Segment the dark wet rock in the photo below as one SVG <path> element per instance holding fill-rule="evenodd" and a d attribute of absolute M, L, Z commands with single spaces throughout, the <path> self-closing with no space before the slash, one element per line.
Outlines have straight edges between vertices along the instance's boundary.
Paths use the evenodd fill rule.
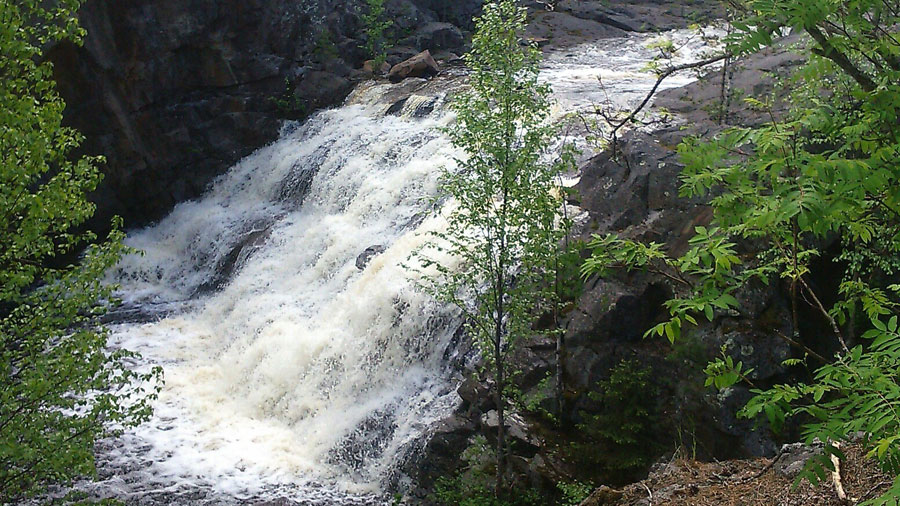
<path fill-rule="evenodd" d="M 365 269 L 366 265 L 370 262 L 372 258 L 384 252 L 386 248 L 382 245 L 376 245 L 366 248 L 357 258 L 355 264 L 357 268 L 361 270 Z"/>
<path fill-rule="evenodd" d="M 626 32 L 620 29 L 591 20 L 577 17 L 565 12 L 556 12 L 540 11 L 533 14 L 532 19 L 526 31 L 526 37 L 533 40 L 543 39 L 549 41 L 545 44 L 557 48 L 571 47 L 592 40 L 624 36 Z"/>
<path fill-rule="evenodd" d="M 535 436 L 527 422 L 519 415 L 507 413 L 505 417 L 506 436 L 511 445 L 516 448 L 516 455 L 532 458 L 536 453 L 543 443 Z M 496 410 L 491 410 L 482 416 L 481 421 L 482 430 L 485 431 L 489 438 L 496 439 L 496 432 L 499 426 L 499 418 Z"/>
<path fill-rule="evenodd" d="M 476 425 L 473 421 L 463 416 L 451 415 L 440 422 L 434 429 L 421 449 L 414 453 L 409 454 L 409 460 L 403 464 L 402 471 L 413 479 L 419 489 L 413 493 L 424 499 L 436 480 L 443 477 L 451 476 L 460 468 L 463 451 L 472 443 L 471 438 L 477 434 Z"/>
<path fill-rule="evenodd" d="M 773 80 L 786 78 L 804 62 L 804 58 L 793 47 L 804 42 L 799 36 L 790 36 L 750 58 L 746 58 L 731 63 L 724 76 L 732 90 L 732 98 L 726 98 L 726 107 L 720 123 L 737 125 L 754 126 L 769 120 L 769 116 L 747 106 L 743 101 L 742 97 L 762 97 L 776 90 L 776 99 L 773 103 L 773 112 L 777 115 L 781 114 L 791 105 L 787 99 L 788 87 L 773 90 Z M 718 114 L 722 104 L 722 86 L 723 73 L 720 71 L 711 73 L 703 79 L 684 87 L 666 90 L 659 93 L 655 100 L 654 107 L 676 113 L 690 123 L 707 123 Z"/>
<path fill-rule="evenodd" d="M 409 97 L 406 97 L 393 103 L 387 110 L 385 114 L 388 115 L 400 115 L 404 108 L 404 107 L 407 102 Z"/>
<path fill-rule="evenodd" d="M 460 384 L 457 390 L 458 394 L 463 401 L 462 410 L 473 410 L 478 418 L 483 413 L 492 408 L 494 404 L 489 387 L 482 382 L 474 378 L 468 378 Z"/>
<path fill-rule="evenodd" d="M 417 100 L 410 114 L 414 118 L 423 118 L 428 116 L 434 111 L 437 106 L 439 101 L 437 97 L 417 97 L 421 100 Z"/>
<path fill-rule="evenodd" d="M 410 77 L 416 77 L 425 78 L 434 76 L 441 70 L 429 51 L 425 50 L 406 60 L 393 66 L 388 74 L 388 79 L 392 82 L 398 82 Z"/>
<path fill-rule="evenodd" d="M 229 282 L 246 263 L 249 258 L 264 245 L 271 233 L 271 224 L 266 224 L 258 228 L 252 229 L 243 235 L 224 257 L 218 261 L 211 278 L 197 288 L 196 293 L 201 294 L 207 293 L 221 289 Z"/>
<path fill-rule="evenodd" d="M 445 51 L 439 51 L 435 53 L 434 52 L 433 57 L 440 63 L 453 64 L 457 63 L 462 62 L 462 58 L 457 54 L 453 52 Z"/>
<path fill-rule="evenodd" d="M 283 203 L 290 208 L 296 209 L 300 207 L 309 191 L 313 180 L 319 168 L 317 165 L 309 166 L 299 165 L 295 164 L 288 173 L 280 186 L 278 197 L 278 201 Z"/>
<path fill-rule="evenodd" d="M 474 29 L 473 18 L 477 16 L 481 11 L 483 0 L 450 1 L 446 0 L 416 0 L 415 5 L 424 12 L 431 13 L 434 18 L 453 24 L 468 32 Z"/>

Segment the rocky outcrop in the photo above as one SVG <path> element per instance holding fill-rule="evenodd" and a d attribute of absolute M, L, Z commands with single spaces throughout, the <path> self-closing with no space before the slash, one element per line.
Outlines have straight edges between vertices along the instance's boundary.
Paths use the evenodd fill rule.
<path fill-rule="evenodd" d="M 363 74 L 357 70 L 368 56 L 361 48 L 365 37 L 359 18 L 366 2 L 359 0 L 87 0 L 79 16 L 88 33 L 83 48 L 64 43 L 49 50 L 61 94 L 67 103 L 66 120 L 87 136 L 83 152 L 107 156 L 106 178 L 95 196 L 99 206 L 96 222 L 103 225 L 113 213 L 124 215 L 128 226 L 137 226 L 159 218 L 177 202 L 198 196 L 213 178 L 242 157 L 277 137 L 282 120 L 301 118 L 317 109 L 339 103 Z M 396 24 L 391 35 L 414 33 L 407 50 L 415 54 L 428 46 L 463 53 L 465 30 L 471 29 L 471 16 L 480 10 L 481 0 L 450 2 L 426 0 L 389 1 L 387 16 Z M 398 54 L 388 61 L 396 64 L 402 59 Z"/>
<path fill-rule="evenodd" d="M 672 441 L 688 432 L 700 456 L 722 458 L 773 455 L 779 446 L 772 433 L 750 421 L 737 419 L 735 413 L 750 397 L 749 389 L 741 384 L 720 393 L 703 388 L 702 367 L 723 348 L 753 370 L 752 379 L 758 387 L 784 380 L 789 373 L 782 361 L 803 353 L 778 336 L 793 333 L 785 287 L 776 282 L 745 287 L 735 293 L 741 304 L 741 312 L 721 312 L 713 322 L 689 328 L 676 346 L 641 337 L 649 329 L 667 317 L 663 304 L 678 288 L 662 276 L 633 271 L 606 279 L 587 280 L 585 291 L 565 321 L 570 415 L 577 424 L 582 414 L 597 408 L 586 395 L 623 359 L 636 360 L 653 371 L 654 388 L 659 392 L 657 408 L 667 422 L 646 437 Z M 777 48 L 731 64 L 726 72 L 716 71 L 686 87 L 660 92 L 653 107 L 678 113 L 673 123 L 659 125 L 650 130 L 628 132 L 618 143 L 615 150 L 600 154 L 584 165 L 573 201 L 589 212 L 584 239 L 591 233 L 615 233 L 624 237 L 663 244 L 674 256 L 686 251 L 695 227 L 709 224 L 712 212 L 701 200 L 678 196 L 682 167 L 675 148 L 687 136 L 708 137 L 732 125 L 753 125 L 769 119 L 768 114 L 746 108 L 740 100 L 722 102 L 721 81 L 725 75 L 734 96 L 751 96 L 773 91 L 774 71 L 784 78 L 801 60 L 793 51 Z M 739 244 L 740 254 L 753 254 L 753 244 Z M 786 103 L 775 100 L 774 112 L 779 115 Z M 781 47 L 788 47 L 797 40 L 787 40 Z"/>
<path fill-rule="evenodd" d="M 723 17 L 724 11 L 720 3 L 708 0 L 690 0 L 675 2 L 659 0 L 634 0 L 626 2 L 612 2 L 597 0 L 532 0 L 524 3 L 532 10 L 528 35 L 531 39 L 545 41 L 557 48 L 577 46 L 588 40 L 625 35 L 629 32 L 656 32 L 684 28 L 689 21 L 698 23 L 710 22 Z"/>
<path fill-rule="evenodd" d="M 654 32 L 681 28 L 685 26 L 685 20 L 701 23 L 723 18 L 724 10 L 721 4 L 704 0 L 685 0 L 676 2 L 656 0 L 641 0 L 625 2 L 611 2 L 599 0 L 561 0 L 556 3 L 556 11 L 570 14 L 578 18 L 590 20 L 626 31 L 641 32 Z"/>

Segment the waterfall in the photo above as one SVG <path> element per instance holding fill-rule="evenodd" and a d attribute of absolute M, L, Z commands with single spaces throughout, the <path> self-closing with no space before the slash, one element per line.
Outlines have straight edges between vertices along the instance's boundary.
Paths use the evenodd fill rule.
<path fill-rule="evenodd" d="M 461 79 L 452 76 L 397 85 L 361 84 L 342 107 L 316 113 L 301 124 L 287 123 L 279 139 L 241 161 L 215 182 L 201 199 L 180 204 L 160 223 L 129 234 L 127 243 L 144 254 L 127 256 L 111 275 L 125 303 L 111 323 L 110 344 L 142 353 L 137 369 L 163 365 L 166 379 L 151 421 L 115 440 L 104 441 L 98 450 L 100 481 L 83 488 L 144 504 L 224 504 L 284 496 L 309 504 L 365 504 L 382 502 L 386 480 L 397 479 L 396 466 L 436 422 L 451 412 L 458 402 L 452 362 L 459 361 L 459 315 L 415 290 L 415 280 L 402 264 L 442 221 L 430 213 L 441 169 L 454 167 L 456 152 L 439 129 L 453 120 L 445 105 L 446 95 Z M 558 87 L 558 115 L 597 102 L 596 77 L 603 72 L 608 94 L 634 98 L 654 84 L 654 77 L 641 69 L 652 55 L 641 48 L 647 36 L 593 43 L 547 56 L 545 79 Z"/>
<path fill-rule="evenodd" d="M 114 273 L 127 306 L 162 308 L 171 314 L 150 323 L 113 325 L 111 338 L 115 345 L 140 351 L 147 362 L 164 366 L 166 381 L 152 422 L 128 435 L 144 441 L 140 455 L 124 453 L 110 458 L 148 463 L 146 489 L 205 478 L 243 498 L 259 492 L 259 487 L 308 482 L 337 484 L 337 490 L 358 493 L 376 492 L 405 448 L 458 402 L 447 369 L 459 318 L 414 288 L 414 281 L 401 265 L 438 221 L 427 216 L 441 167 L 453 166 L 455 151 L 438 129 L 449 121 L 441 94 L 409 97 L 397 116 L 385 114 L 386 104 L 378 100 L 390 85 L 363 87 L 343 107 L 318 113 L 302 124 L 287 125 L 278 141 L 243 160 L 218 180 L 201 200 L 181 204 L 159 224 L 129 235 L 128 244 L 144 252 L 124 259 Z M 359 255 L 376 245 L 367 264 L 357 266 Z"/>

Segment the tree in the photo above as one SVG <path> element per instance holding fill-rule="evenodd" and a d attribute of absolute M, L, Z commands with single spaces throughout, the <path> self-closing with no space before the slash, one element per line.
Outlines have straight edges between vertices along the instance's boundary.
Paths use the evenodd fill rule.
<path fill-rule="evenodd" d="M 734 292 L 751 283 L 781 280 L 791 302 L 793 334 L 780 336 L 819 361 L 806 381 L 753 390 L 755 395 L 740 413 L 747 417 L 764 415 L 775 429 L 794 416 L 803 421 L 806 441 L 821 440 L 826 443 L 826 455 L 811 460 L 802 477 L 818 483 L 834 468 L 830 455 L 841 456 L 837 443 L 862 431 L 864 444 L 887 471 L 899 477 L 890 490 L 871 504 L 895 503 L 900 496 L 900 416 L 895 405 L 900 397 L 900 278 L 900 170 L 896 161 L 900 148 L 900 43 L 895 27 L 900 21 L 900 4 L 893 1 L 753 0 L 732 3 L 743 13 L 728 41 L 730 54 L 746 55 L 769 45 L 788 29 L 807 33 L 808 63 L 797 72 L 791 112 L 756 128 L 730 128 L 711 139 L 687 139 L 678 149 L 684 164 L 681 193 L 686 196 L 706 196 L 715 215 L 710 228 L 698 228 L 687 253 L 674 259 L 658 244 L 642 244 L 612 236 L 596 237 L 594 254 L 584 266 L 585 273 L 605 273 L 614 267 L 642 268 L 665 275 L 677 287 L 678 295 L 666 303 L 671 317 L 647 332 L 677 340 L 683 327 L 741 308 Z M 817 264 L 831 243 L 842 246 L 835 265 L 844 272 L 836 303 L 831 306 L 815 281 Z M 741 363 L 724 356 L 708 365 L 709 384 L 724 388 L 746 379 Z M 808 306 L 829 331 L 826 335 L 802 335 L 799 307 Z M 804 343 L 830 341 L 836 355 L 827 358 L 809 349 Z M 738 255 L 738 242 L 755 246 L 756 254 Z M 749 98 L 748 105 L 769 111 L 771 105 L 758 98 Z"/>
<path fill-rule="evenodd" d="M 0 171 L 0 344 L 0 503 L 12 503 L 43 491 L 49 483 L 63 483 L 95 473 L 93 451 L 97 439 L 147 419 L 154 391 L 146 392 L 141 383 L 156 380 L 160 371 L 135 375 L 124 364 L 132 355 L 125 351 L 106 352 L 106 333 L 95 324 L 110 302 L 113 288 L 101 282 L 105 271 L 126 251 L 117 219 L 107 240 L 97 243 L 94 234 L 81 230 L 96 208 L 85 196 L 100 183 L 99 158 L 83 157 L 72 160 L 69 156 L 82 140 L 77 131 L 61 126 L 64 103 L 55 91 L 51 65 L 43 59 L 42 48 L 63 40 L 80 41 L 83 33 L 74 14 L 81 1 L 0 0 Z M 79 262 L 70 263 L 87 246 Z"/>
<path fill-rule="evenodd" d="M 423 284 L 432 294 L 461 308 L 467 319 L 467 330 L 481 350 L 494 379 L 493 392 L 498 415 L 496 493 L 502 493 L 506 462 L 505 417 L 508 383 L 507 356 L 517 341 L 530 333 L 535 312 L 552 300 L 552 267 L 562 235 L 560 215 L 561 201 L 555 182 L 562 165 L 543 162 L 553 130 L 547 125 L 550 87 L 538 83 L 540 52 L 533 44 L 521 43 L 520 36 L 525 28 L 526 12 L 510 0 L 486 4 L 482 16 L 477 19 L 471 52 L 464 57 L 471 71 L 469 89 L 456 96 L 451 107 L 458 114 L 456 124 L 447 130 L 452 142 L 466 154 L 458 161 L 458 169 L 444 171 L 440 186 L 441 197 L 450 197 L 446 210 L 447 228 L 433 234 L 432 241 L 416 254 L 423 269 L 434 269 Z"/>
<path fill-rule="evenodd" d="M 384 19 L 385 8 L 384 4 L 385 0 L 366 0 L 367 10 L 362 16 L 363 30 L 366 36 L 366 41 L 363 47 L 374 61 L 373 68 L 377 74 L 380 70 L 386 59 L 386 52 L 389 48 L 385 32 L 393 25 L 393 21 L 388 19 Z"/>

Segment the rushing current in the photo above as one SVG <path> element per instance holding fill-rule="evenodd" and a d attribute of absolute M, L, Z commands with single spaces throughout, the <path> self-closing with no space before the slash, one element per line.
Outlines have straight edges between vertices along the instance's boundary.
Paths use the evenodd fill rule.
<path fill-rule="evenodd" d="M 136 504 L 214 504 L 255 502 L 282 497 L 304 504 L 367 504 L 383 502 L 386 487 L 403 482 L 400 466 L 428 435 L 429 429 L 457 405 L 455 364 L 460 361 L 459 315 L 416 290 L 414 277 L 402 266 L 412 252 L 441 221 L 429 212 L 441 169 L 453 167 L 457 153 L 439 129 L 454 120 L 444 103 L 460 79 L 452 77 L 430 83 L 406 82 L 406 102 L 394 107 L 398 87 L 390 84 L 362 84 L 340 108 L 318 112 L 301 124 L 287 123 L 279 139 L 241 161 L 213 183 L 203 198 L 178 205 L 168 217 L 148 228 L 129 233 L 128 244 L 144 253 L 125 258 L 110 277 L 120 285 L 125 306 L 111 325 L 111 343 L 143 354 L 135 368 L 164 367 L 166 379 L 151 421 L 100 447 L 100 482 L 84 488 Z M 624 108 L 648 90 L 656 78 L 642 68 L 653 55 L 643 37 L 602 41 L 547 54 L 544 77 L 556 87 L 558 115 L 617 96 Z M 682 59 L 689 61 L 703 42 L 684 44 Z M 687 31 L 669 34 L 677 40 L 692 41 Z M 598 75 L 607 88 L 599 89 Z"/>

